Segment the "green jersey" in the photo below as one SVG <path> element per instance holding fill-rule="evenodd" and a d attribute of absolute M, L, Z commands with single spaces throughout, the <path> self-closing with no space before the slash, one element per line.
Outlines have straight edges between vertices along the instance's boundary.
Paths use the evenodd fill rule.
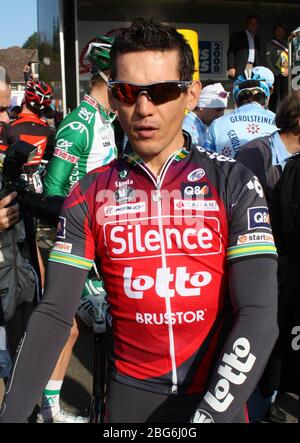
<path fill-rule="evenodd" d="M 115 159 L 117 155 L 117 151 L 112 123 L 115 117 L 115 113 L 109 113 L 94 99 L 90 95 L 85 95 L 79 106 L 64 119 L 60 126 L 56 135 L 56 143 L 53 157 L 49 165 L 48 171 L 44 181 L 44 191 L 47 196 L 59 195 L 63 196 L 67 196 L 71 188 L 75 184 L 90 171 L 96 168 L 106 164 Z"/>

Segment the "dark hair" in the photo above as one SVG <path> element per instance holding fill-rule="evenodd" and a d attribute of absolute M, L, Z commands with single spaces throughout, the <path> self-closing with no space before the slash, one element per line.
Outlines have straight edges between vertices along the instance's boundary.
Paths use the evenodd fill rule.
<path fill-rule="evenodd" d="M 110 52 L 111 60 L 110 74 L 112 79 L 115 79 L 117 71 L 117 55 L 131 52 L 152 51 L 168 51 L 177 50 L 179 55 L 179 62 L 178 64 L 180 80 L 188 81 L 192 80 L 195 64 L 192 49 L 183 36 L 174 27 L 159 23 L 153 20 L 147 21 L 142 18 L 138 18 L 134 20 L 129 28 L 125 28 L 116 38 L 113 44 Z"/>
<path fill-rule="evenodd" d="M 274 33 L 276 32 L 278 28 L 282 28 L 286 33 L 286 28 L 284 24 L 278 23 L 273 27 L 273 33 Z"/>
<path fill-rule="evenodd" d="M 246 22 L 247 23 L 252 19 L 257 19 L 255 20 L 259 21 L 259 19 L 257 15 L 249 15 L 248 17 L 247 15 Z"/>
<path fill-rule="evenodd" d="M 241 91 L 238 96 L 236 100 L 238 106 L 242 106 L 244 104 L 255 102 L 256 102 L 263 106 L 266 104 L 267 97 L 266 96 L 263 92 L 258 89 L 257 89 L 247 90 L 248 89 L 242 90 L 245 88 L 253 88 L 257 87 L 258 88 L 260 82 L 256 80 L 249 80 L 244 82 L 243 82 L 240 87 Z"/>
<path fill-rule="evenodd" d="M 277 127 L 281 129 L 281 131 L 286 132 L 292 131 L 298 124 L 298 120 L 300 117 L 300 91 L 294 91 L 285 97 L 281 103 L 276 113 L 276 117 L 275 121 Z"/>

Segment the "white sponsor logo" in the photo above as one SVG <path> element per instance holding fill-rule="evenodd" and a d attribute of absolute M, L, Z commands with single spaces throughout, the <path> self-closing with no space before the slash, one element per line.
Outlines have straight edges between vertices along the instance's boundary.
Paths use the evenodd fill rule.
<path fill-rule="evenodd" d="M 209 272 L 203 271 L 196 272 L 192 275 L 187 271 L 187 267 L 177 267 L 175 274 L 172 273 L 170 268 L 165 269 L 161 268 L 156 269 L 156 277 L 154 278 L 148 275 L 141 275 L 133 277 L 133 267 L 126 267 L 123 274 L 124 280 L 124 291 L 128 298 L 135 299 L 143 299 L 144 295 L 144 292 L 155 287 L 156 294 L 160 297 L 165 298 L 166 296 L 166 281 L 168 285 L 168 297 L 175 297 L 175 292 L 180 296 L 184 297 L 197 296 L 201 296 L 201 289 L 209 284 L 212 280 L 212 276 Z M 170 283 L 175 281 L 175 289 L 169 289 Z"/>
<path fill-rule="evenodd" d="M 205 175 L 205 171 L 201 168 L 199 168 L 189 173 L 189 175 L 187 177 L 188 181 L 194 182 L 199 180 Z"/>
<path fill-rule="evenodd" d="M 58 251 L 62 252 L 71 253 L 72 249 L 72 244 L 68 243 L 60 242 L 56 242 L 53 248 L 54 251 Z"/>
<path fill-rule="evenodd" d="M 174 200 L 174 208 L 177 210 L 184 210 L 186 209 L 191 210 L 212 211 L 219 211 L 219 207 L 218 203 L 214 200 L 197 200 L 193 201 L 189 200 Z"/>
<path fill-rule="evenodd" d="M 115 181 L 115 186 L 116 188 L 120 187 L 133 185 L 133 180 L 128 179 L 127 181 Z"/>
<path fill-rule="evenodd" d="M 90 123 L 93 117 L 93 112 L 89 111 L 88 112 L 86 108 L 81 108 L 79 113 L 78 114 L 79 117 L 85 121 L 89 123 Z"/>
<path fill-rule="evenodd" d="M 267 229 L 271 231 L 270 222 L 269 210 L 268 207 L 263 206 L 261 207 L 254 207 L 248 208 L 247 212 L 248 214 L 248 229 L 251 230 L 259 228 L 263 228 Z"/>
<path fill-rule="evenodd" d="M 230 392 L 230 383 L 236 385 L 241 385 L 246 381 L 247 377 L 245 374 L 249 373 L 253 366 L 257 358 L 250 352 L 250 344 L 247 338 L 238 338 L 233 345 L 233 351 L 229 354 L 225 353 L 223 356 L 222 361 L 218 369 L 218 373 L 224 378 L 219 379 L 212 394 L 209 390 L 203 399 L 216 411 L 221 413 L 227 410 L 234 399 L 234 397 Z M 246 360 L 243 362 L 240 360 Z"/>
<path fill-rule="evenodd" d="M 59 139 L 56 144 L 56 146 L 67 151 L 68 151 L 69 148 L 73 146 L 73 142 L 69 142 L 68 140 L 63 139 Z"/>
<path fill-rule="evenodd" d="M 111 259 L 127 259 L 136 260 L 144 257 L 147 258 L 160 255 L 162 239 L 158 226 L 151 225 L 135 224 L 118 225 L 107 223 L 104 228 L 105 236 L 105 240 L 108 250 L 108 254 Z M 191 255 L 210 255 L 220 253 L 222 248 L 221 238 L 217 233 L 221 229 L 218 220 L 213 217 L 209 219 L 210 227 L 195 228 L 191 227 L 187 228 L 175 228 L 177 227 L 164 228 L 164 247 L 167 255 L 186 255 L 187 253 Z M 126 208 L 132 205 L 122 205 Z M 138 222 L 143 222 L 141 218 Z"/>
<path fill-rule="evenodd" d="M 225 161 L 232 162 L 236 162 L 233 158 L 227 157 L 223 155 L 216 152 L 212 153 L 212 154 L 207 151 L 206 152 L 210 159 L 216 159 L 221 162 L 227 162 Z"/>
<path fill-rule="evenodd" d="M 292 335 L 296 335 L 295 336 L 292 341 L 292 349 L 295 351 L 299 351 L 300 349 L 300 326 L 295 326 L 292 330 Z"/>
<path fill-rule="evenodd" d="M 256 233 L 240 235 L 238 238 L 237 244 L 239 245 L 253 243 L 261 243 L 261 242 L 273 244 L 274 242 L 274 238 L 272 234 L 265 233 L 259 232 L 254 232 Z"/>
<path fill-rule="evenodd" d="M 248 189 L 251 190 L 255 190 L 258 195 L 262 198 L 264 197 L 264 194 L 262 186 L 257 178 L 257 177 L 254 176 L 254 181 L 250 180 L 247 184 Z"/>
<path fill-rule="evenodd" d="M 54 153 L 53 155 L 69 162 L 75 165 L 78 163 L 79 158 L 76 156 L 70 154 L 66 151 L 62 149 L 56 148 L 55 147 Z"/>
<path fill-rule="evenodd" d="M 71 129 L 75 131 L 79 131 L 80 133 L 87 132 L 87 129 L 83 123 L 77 122 L 71 122 L 73 123 L 69 123 L 71 124 L 69 125 Z"/>
<path fill-rule="evenodd" d="M 160 325 L 167 324 L 171 323 L 172 325 L 176 324 L 191 323 L 205 321 L 205 310 L 198 310 L 196 311 L 178 312 L 174 312 L 169 315 L 168 313 L 136 313 L 136 322 L 141 324 L 152 325 Z"/>
<path fill-rule="evenodd" d="M 117 206 L 109 206 L 105 207 L 104 212 L 105 216 L 112 216 L 120 214 L 140 213 L 146 211 L 146 206 L 145 202 L 140 202 L 142 203 L 136 203 L 130 204 L 130 203 Z"/>
<path fill-rule="evenodd" d="M 199 409 L 198 409 L 192 418 L 191 423 L 214 423 L 214 421 L 211 415 L 207 412 L 203 410 Z"/>
<path fill-rule="evenodd" d="M 195 186 L 196 185 L 187 186 L 183 188 L 184 197 L 202 196 L 202 198 L 209 193 L 209 186 L 206 184 L 201 185 L 203 186 L 199 185 Z"/>

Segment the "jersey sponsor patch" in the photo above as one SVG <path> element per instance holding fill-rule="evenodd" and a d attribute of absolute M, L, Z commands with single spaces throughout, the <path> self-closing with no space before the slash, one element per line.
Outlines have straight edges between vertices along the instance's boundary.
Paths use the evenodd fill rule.
<path fill-rule="evenodd" d="M 146 211 L 146 206 L 145 202 L 140 202 L 138 203 L 134 203 L 130 204 L 130 203 L 117 206 L 109 206 L 105 207 L 104 212 L 105 216 L 113 216 L 121 214 L 141 213 Z"/>
<path fill-rule="evenodd" d="M 260 126 L 258 124 L 252 123 L 254 124 L 249 124 L 246 129 L 248 132 L 249 133 L 254 135 L 259 133 L 260 131 Z"/>
<path fill-rule="evenodd" d="M 271 230 L 270 222 L 269 211 L 268 207 L 263 206 L 261 207 L 252 207 L 248 209 L 248 229 L 251 230 L 259 228 L 264 228 L 270 230 Z"/>
<path fill-rule="evenodd" d="M 188 181 L 193 182 L 200 180 L 205 174 L 205 173 L 204 169 L 200 168 L 196 169 L 190 173 L 189 173 L 187 177 Z"/>
<path fill-rule="evenodd" d="M 62 252 L 71 253 L 73 245 L 70 243 L 60 242 L 56 242 L 53 248 L 53 251 L 58 251 Z"/>
<path fill-rule="evenodd" d="M 74 143 L 64 139 L 59 139 L 56 143 L 56 145 L 57 147 L 67 151 L 70 147 L 72 147 Z"/>
<path fill-rule="evenodd" d="M 274 244 L 274 238 L 272 234 L 260 232 L 255 232 L 255 233 L 240 235 L 238 238 L 237 244 L 239 245 L 255 243 L 267 243 Z"/>
<path fill-rule="evenodd" d="M 252 181 L 251 179 L 247 184 L 247 186 L 249 190 L 255 190 L 258 195 L 262 198 L 264 197 L 264 194 L 263 189 L 257 177 L 254 176 L 254 180 Z"/>
<path fill-rule="evenodd" d="M 219 206 L 216 200 L 174 200 L 174 206 L 175 210 L 181 210 L 212 211 L 219 211 Z"/>
<path fill-rule="evenodd" d="M 181 311 L 173 312 L 169 314 L 167 313 L 144 313 L 136 312 L 136 322 L 140 324 L 151 325 L 158 325 L 167 324 L 171 323 L 172 325 L 177 324 L 184 324 L 184 323 L 188 324 L 192 323 L 205 321 L 206 310 L 198 310 L 194 311 L 184 311 L 186 312 Z"/>
<path fill-rule="evenodd" d="M 211 197 L 212 194 L 208 182 L 204 182 L 202 183 L 185 183 L 181 184 L 181 191 L 182 197 L 185 199 L 200 198 L 206 198 Z"/>
<path fill-rule="evenodd" d="M 234 342 L 232 351 L 230 354 L 224 353 L 223 357 L 217 372 L 220 376 L 213 390 L 208 390 L 204 398 L 207 404 L 215 411 L 219 413 L 222 413 L 226 411 L 234 399 L 234 395 L 230 391 L 233 384 L 239 386 L 245 383 L 250 372 L 251 371 L 256 360 L 256 356 L 251 353 L 251 346 L 249 341 L 246 337 L 241 337 Z"/>
<path fill-rule="evenodd" d="M 54 156 L 60 158 L 73 164 L 77 164 L 79 159 L 78 157 L 70 154 L 64 150 L 56 147 L 54 151 Z"/>
<path fill-rule="evenodd" d="M 191 256 L 202 256 L 219 254 L 222 250 L 222 243 L 220 233 L 220 222 L 216 217 L 188 216 L 184 217 L 190 222 L 186 226 L 182 227 L 182 220 L 181 216 L 175 217 L 170 216 L 171 221 L 170 225 L 163 226 L 163 240 L 161 237 L 161 232 L 158 218 L 141 218 L 129 220 L 125 225 L 122 220 L 118 221 L 107 222 L 104 226 L 104 238 L 108 257 L 112 260 L 138 260 L 142 258 L 160 257 L 163 250 L 167 256 L 186 256 L 187 254 Z"/>
<path fill-rule="evenodd" d="M 57 237 L 63 239 L 65 239 L 66 235 L 66 218 L 61 216 L 59 216 L 59 219 L 57 229 Z"/>
<path fill-rule="evenodd" d="M 164 268 L 157 268 L 155 275 L 144 274 L 138 276 L 134 267 L 125 267 L 123 275 L 124 281 L 123 286 L 124 292 L 129 299 L 142 299 L 150 293 L 155 294 L 161 298 L 180 296 L 181 297 L 196 297 L 201 296 L 202 289 L 208 286 L 212 281 L 212 273 L 205 271 L 198 271 L 193 273 L 185 266 L 173 268 L 169 267 L 166 271 Z M 196 321 L 197 316 L 193 315 L 189 322 Z M 204 321 L 204 317 L 205 311 L 201 310 L 202 316 L 201 320 Z"/>

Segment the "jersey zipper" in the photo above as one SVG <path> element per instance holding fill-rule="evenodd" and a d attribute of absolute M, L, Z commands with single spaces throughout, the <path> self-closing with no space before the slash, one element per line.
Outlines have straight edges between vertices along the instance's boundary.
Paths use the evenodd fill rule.
<path fill-rule="evenodd" d="M 168 169 L 173 160 L 177 153 L 173 153 L 167 160 L 159 176 L 157 176 L 156 180 L 149 170 L 142 164 L 137 163 L 147 174 L 150 177 L 154 184 L 156 189 L 155 200 L 158 206 L 158 224 L 160 236 L 161 254 L 164 282 L 166 296 L 165 301 L 168 325 L 169 341 L 169 353 L 171 361 L 172 369 L 172 384 L 171 393 L 175 395 L 178 393 L 178 381 L 176 360 L 176 356 L 174 334 L 171 318 L 172 311 L 171 306 L 171 302 L 169 292 L 168 282 L 167 275 L 167 262 L 163 228 L 161 187 L 164 179 L 166 175 Z"/>

